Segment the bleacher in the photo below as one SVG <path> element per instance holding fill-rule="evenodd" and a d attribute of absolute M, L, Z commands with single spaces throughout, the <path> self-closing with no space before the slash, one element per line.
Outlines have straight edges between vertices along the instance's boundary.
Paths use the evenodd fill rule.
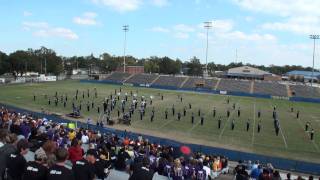
<path fill-rule="evenodd" d="M 314 87 L 303 85 L 290 85 L 290 89 L 292 90 L 293 96 L 309 98 L 320 98 L 320 88 Z"/>
<path fill-rule="evenodd" d="M 254 88 L 254 92 L 252 93 L 263 94 L 268 94 L 274 96 L 278 96 L 287 97 L 287 90 L 285 85 L 279 83 L 273 82 L 268 82 L 256 81 L 255 84 Z"/>
<path fill-rule="evenodd" d="M 113 72 L 112 74 L 105 79 L 106 80 L 108 81 L 121 83 L 122 82 L 131 75 L 129 73 L 117 72 Z"/>
<path fill-rule="evenodd" d="M 126 83 L 141 84 L 152 84 L 150 83 L 158 77 L 158 75 L 152 74 L 151 74 L 136 74 L 134 75 L 126 81 Z"/>
<path fill-rule="evenodd" d="M 183 82 L 186 78 L 187 77 L 183 77 L 169 76 L 160 76 L 153 84 L 153 85 L 162 86 L 175 87 L 179 88 Z"/>
<path fill-rule="evenodd" d="M 250 93 L 250 86 L 251 82 L 249 81 L 240 80 L 228 79 L 221 79 L 220 83 L 217 89 L 218 90 L 227 91 L 240 92 Z"/>
<path fill-rule="evenodd" d="M 212 89 L 213 89 L 213 88 L 217 82 L 217 80 L 213 79 L 207 79 L 196 77 L 190 77 L 184 84 L 182 87 L 183 88 L 195 88 L 201 86 L 201 84 L 203 84 L 203 88 Z"/>

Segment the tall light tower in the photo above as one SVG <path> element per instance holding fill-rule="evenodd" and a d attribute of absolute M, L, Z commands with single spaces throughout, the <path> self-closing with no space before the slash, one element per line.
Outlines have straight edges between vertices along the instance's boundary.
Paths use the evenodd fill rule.
<path fill-rule="evenodd" d="M 206 22 L 204 22 L 204 27 L 207 31 L 206 38 L 206 63 L 205 67 L 204 76 L 207 77 L 208 75 L 208 47 L 209 43 L 208 38 L 209 29 L 213 28 L 212 27 L 212 22 L 210 21 Z"/>
<path fill-rule="evenodd" d="M 313 86 L 314 76 L 314 67 L 315 53 L 315 43 L 316 39 L 320 39 L 320 36 L 318 35 L 310 35 L 310 39 L 313 39 L 314 43 L 313 44 L 313 62 L 312 73 L 311 86 Z"/>
<path fill-rule="evenodd" d="M 129 30 L 129 25 L 125 25 L 123 26 L 124 36 L 124 60 L 123 64 L 124 68 L 123 69 L 125 74 L 126 70 L 126 34 Z"/>

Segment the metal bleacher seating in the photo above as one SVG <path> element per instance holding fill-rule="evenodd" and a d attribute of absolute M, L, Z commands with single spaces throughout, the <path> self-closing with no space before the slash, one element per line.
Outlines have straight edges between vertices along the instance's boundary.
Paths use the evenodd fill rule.
<path fill-rule="evenodd" d="M 305 85 L 290 85 L 290 89 L 292 90 L 292 94 L 293 96 L 309 98 L 320 98 L 320 88 L 316 87 L 313 87 Z"/>
<path fill-rule="evenodd" d="M 217 90 L 230 91 L 237 92 L 241 92 L 250 93 L 250 86 L 251 82 L 249 81 L 242 80 L 228 79 L 221 79 L 219 86 L 218 86 Z"/>
<path fill-rule="evenodd" d="M 155 80 L 158 76 L 159 75 L 151 74 L 136 74 L 134 75 L 126 81 L 126 83 L 141 84 L 151 84 L 153 80 Z"/>
<path fill-rule="evenodd" d="M 202 83 L 204 88 L 213 89 L 215 85 L 217 82 L 217 80 L 213 79 L 206 79 L 198 77 L 191 77 L 183 84 L 182 88 L 194 88 L 199 87 L 200 83 L 201 85 Z"/>
<path fill-rule="evenodd" d="M 274 96 L 279 96 L 286 97 L 288 96 L 286 86 L 282 84 L 275 82 L 264 82 L 256 81 L 255 84 L 254 88 L 254 92 L 252 93 L 262 94 L 266 94 Z"/>
<path fill-rule="evenodd" d="M 104 80 L 106 80 L 116 82 L 122 82 L 131 75 L 128 73 L 118 72 L 114 72 L 109 76 Z"/>
<path fill-rule="evenodd" d="M 164 86 L 175 87 L 179 88 L 185 79 L 187 77 L 183 77 L 169 76 L 160 76 L 153 84 L 153 85 Z"/>

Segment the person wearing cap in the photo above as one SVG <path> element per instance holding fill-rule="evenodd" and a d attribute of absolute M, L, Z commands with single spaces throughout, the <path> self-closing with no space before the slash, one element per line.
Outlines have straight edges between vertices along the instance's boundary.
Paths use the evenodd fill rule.
<path fill-rule="evenodd" d="M 35 152 L 34 160 L 35 159 L 34 161 L 31 161 L 27 163 L 24 169 L 23 175 L 22 176 L 22 180 L 46 180 L 47 172 L 48 174 L 48 169 L 45 165 L 47 158 L 46 154 L 43 150 L 39 149 Z"/>
<path fill-rule="evenodd" d="M 29 150 L 29 144 L 27 140 L 23 139 L 21 139 L 17 144 L 17 150 L 15 153 L 11 153 L 7 158 L 6 162 L 7 166 L 7 173 L 8 179 L 16 180 L 20 180 L 22 179 L 22 175 L 27 162 L 23 155 L 27 154 Z"/>
<path fill-rule="evenodd" d="M 47 176 L 47 180 L 75 180 L 72 170 L 69 169 L 65 167 L 65 162 L 67 161 L 68 157 L 68 151 L 64 148 L 58 148 L 56 152 L 56 157 L 57 163 L 50 168 L 49 168 Z"/>
<path fill-rule="evenodd" d="M 129 180 L 152 180 L 154 175 L 153 169 L 152 171 L 149 167 L 150 167 L 150 162 L 149 158 L 145 157 L 144 157 L 142 161 L 142 166 L 133 171 L 133 173 L 130 177 Z"/>
<path fill-rule="evenodd" d="M 98 152 L 92 149 L 89 149 L 86 154 L 86 157 L 76 161 L 75 162 L 73 165 L 72 170 L 74 174 L 75 179 L 78 180 L 93 180 L 95 177 L 95 170 L 94 165 L 98 156 Z"/>

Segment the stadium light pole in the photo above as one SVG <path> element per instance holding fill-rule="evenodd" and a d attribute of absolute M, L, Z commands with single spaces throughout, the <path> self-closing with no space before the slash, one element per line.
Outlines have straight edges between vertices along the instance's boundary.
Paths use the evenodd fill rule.
<path fill-rule="evenodd" d="M 208 22 L 204 22 L 204 28 L 207 30 L 206 35 L 206 62 L 205 71 L 205 75 L 208 76 L 208 52 L 209 40 L 208 42 L 209 29 L 213 28 L 212 27 L 212 22 L 210 21 L 206 21 Z"/>
<path fill-rule="evenodd" d="M 126 71 L 126 34 L 129 30 L 129 25 L 125 25 L 123 26 L 124 36 L 124 64 L 123 62 L 124 69 L 123 67 L 124 74 Z"/>
<path fill-rule="evenodd" d="M 316 39 L 320 39 L 320 35 L 310 35 L 310 39 L 313 39 L 314 43 L 313 41 L 313 61 L 312 74 L 311 85 L 313 88 L 314 73 L 314 67 L 315 53 L 315 45 Z"/>

